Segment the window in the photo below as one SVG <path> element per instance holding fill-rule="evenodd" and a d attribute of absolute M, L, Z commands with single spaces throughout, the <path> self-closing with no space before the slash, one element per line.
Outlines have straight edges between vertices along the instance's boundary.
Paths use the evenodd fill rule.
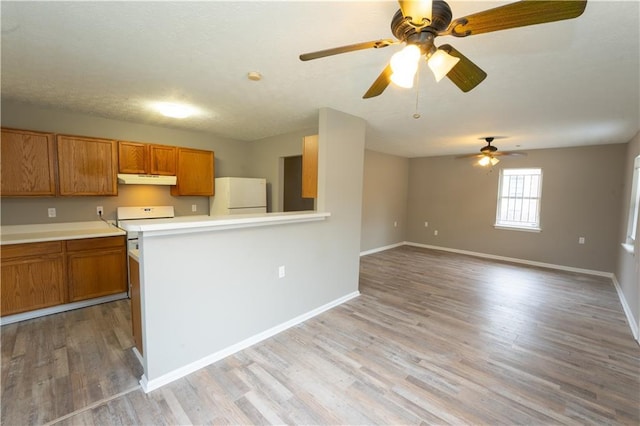
<path fill-rule="evenodd" d="M 632 184 L 628 221 L 626 241 L 626 248 L 633 252 L 633 246 L 634 246 L 638 231 L 637 226 L 640 207 L 640 156 L 635 158 L 634 164 Z"/>
<path fill-rule="evenodd" d="M 497 209 L 495 226 L 525 230 L 540 231 L 540 208 L 542 181 L 542 171 L 539 167 L 522 169 L 502 169 L 500 172 Z"/>

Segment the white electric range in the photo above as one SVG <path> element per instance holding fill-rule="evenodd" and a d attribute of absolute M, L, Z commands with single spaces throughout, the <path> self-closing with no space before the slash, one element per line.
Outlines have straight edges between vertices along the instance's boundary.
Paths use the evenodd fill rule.
<path fill-rule="evenodd" d="M 124 229 L 123 226 L 127 224 L 131 224 L 141 220 L 147 220 L 173 218 L 175 217 L 174 206 L 144 206 L 142 207 L 118 207 L 116 213 L 116 223 L 118 227 Z M 129 251 L 138 249 L 138 231 L 127 231 L 127 243 Z"/>

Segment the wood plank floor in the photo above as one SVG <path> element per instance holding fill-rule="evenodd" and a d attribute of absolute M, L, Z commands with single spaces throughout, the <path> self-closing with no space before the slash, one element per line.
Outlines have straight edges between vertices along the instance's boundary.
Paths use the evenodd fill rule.
<path fill-rule="evenodd" d="M 411 247 L 401 247 L 361 258 L 361 296 L 261 343 L 146 395 L 139 388 L 129 389 L 141 372 L 132 367 L 127 313 L 120 302 L 101 306 L 99 314 L 86 314 L 86 320 L 112 324 L 111 334 L 100 326 L 84 325 L 75 336 L 71 318 L 60 319 L 44 318 L 2 328 L 2 424 L 36 424 L 52 421 L 62 425 L 93 424 L 596 424 L 640 424 L 640 347 L 633 339 L 614 288 L 610 279 L 491 261 L 466 256 Z M 80 349 L 69 349 L 75 339 L 84 341 L 95 335 L 100 341 L 109 367 L 85 358 Z M 50 382 L 70 382 L 71 393 L 56 390 Z M 67 348 L 65 356 L 57 356 L 59 348 Z"/>

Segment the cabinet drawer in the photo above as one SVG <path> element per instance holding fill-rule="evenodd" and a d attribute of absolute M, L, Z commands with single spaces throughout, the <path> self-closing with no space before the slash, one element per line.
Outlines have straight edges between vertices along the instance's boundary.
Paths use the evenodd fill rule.
<path fill-rule="evenodd" d="M 125 236 L 114 236 L 112 237 L 104 237 L 73 240 L 66 240 L 66 250 L 70 252 L 87 250 L 108 248 L 115 247 L 125 247 Z"/>
<path fill-rule="evenodd" d="M 62 241 L 53 241 L 49 242 L 43 242 L 7 245 L 2 245 L 0 250 L 1 256 L 3 260 L 17 257 L 32 256 L 39 256 L 47 254 L 54 254 L 62 252 Z"/>

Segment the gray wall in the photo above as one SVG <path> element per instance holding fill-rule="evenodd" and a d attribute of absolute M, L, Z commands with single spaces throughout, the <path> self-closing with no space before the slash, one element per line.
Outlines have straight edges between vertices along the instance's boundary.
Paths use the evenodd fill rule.
<path fill-rule="evenodd" d="M 319 204 L 332 215 L 324 221 L 213 232 L 200 232 L 180 236 L 163 235 L 142 237 L 142 292 L 144 317 L 145 375 L 150 383 L 162 381 L 184 366 L 199 362 L 220 351 L 331 302 L 356 293 L 358 289 L 360 232 L 365 123 L 362 119 L 335 111 L 325 109 L 320 111 L 319 146 Z M 286 276 L 279 280 L 277 270 L 280 265 L 286 266 Z"/>
<path fill-rule="evenodd" d="M 492 171 L 473 165 L 471 160 L 448 157 L 415 158 L 410 160 L 407 240 L 418 243 L 600 271 L 614 272 L 619 248 L 619 226 L 621 214 L 623 174 L 626 152 L 626 144 L 572 148 L 528 151 L 528 157 L 503 159 Z M 542 167 L 543 179 L 540 233 L 494 229 L 499 171 L 501 167 L 509 168 L 526 167 Z M 578 245 L 579 236 L 586 237 L 586 244 Z M 428 227 L 423 226 L 425 221 L 430 222 Z M 434 230 L 438 230 L 439 236 L 434 236 Z"/>
<path fill-rule="evenodd" d="M 268 207 L 268 211 L 279 212 L 283 210 L 283 190 L 284 172 L 283 157 L 302 155 L 302 141 L 304 136 L 318 134 L 318 128 L 313 128 L 262 139 L 255 141 L 249 142 L 248 168 L 252 177 L 266 178 L 268 183 L 268 193 L 267 197 Z"/>
<path fill-rule="evenodd" d="M 30 130 L 69 134 L 189 147 L 215 151 L 216 176 L 238 175 L 243 176 L 249 173 L 249 165 L 247 159 L 249 146 L 247 142 L 219 138 L 210 134 L 139 124 L 44 108 L 3 100 L 1 112 L 1 126 Z M 118 196 L 104 197 L 60 197 L 2 198 L 1 224 L 5 225 L 86 221 L 96 220 L 96 205 L 104 206 L 104 214 L 107 219 L 115 219 L 115 209 L 120 206 L 143 205 L 175 205 L 177 215 L 208 215 L 209 203 L 208 197 L 171 196 L 169 187 L 133 186 L 119 185 Z M 50 207 L 55 207 L 57 211 L 57 218 L 48 218 L 46 210 Z M 190 208 L 194 203 L 198 208 L 194 214 Z"/>
<path fill-rule="evenodd" d="M 635 333 L 640 329 L 640 235 L 637 235 L 635 243 L 634 254 L 629 253 L 619 245 L 616 247 L 617 261 L 615 275 L 617 279 L 631 315 L 634 316 L 632 320 L 635 325 Z M 618 236 L 618 243 L 625 242 L 628 220 L 632 181 L 633 165 L 635 159 L 640 153 L 640 132 L 627 144 L 626 161 L 623 168 L 624 172 L 624 186 L 623 190 L 621 224 Z M 637 227 L 640 229 L 640 222 Z"/>
<path fill-rule="evenodd" d="M 361 252 L 372 250 L 403 242 L 405 240 L 407 217 L 407 203 L 409 168 L 409 159 L 368 150 L 366 149 L 364 163 L 362 211 L 362 229 Z M 393 226 L 395 221 L 398 226 Z"/>

